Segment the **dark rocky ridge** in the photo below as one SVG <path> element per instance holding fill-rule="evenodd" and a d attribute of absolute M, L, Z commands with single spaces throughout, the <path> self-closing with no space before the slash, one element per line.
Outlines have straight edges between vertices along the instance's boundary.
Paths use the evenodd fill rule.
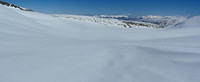
<path fill-rule="evenodd" d="M 33 10 L 20 7 L 13 4 L 8 3 L 3 1 L 0 1 L 0 4 L 10 7 L 12 7 L 25 11 L 29 11 L 33 12 Z"/>

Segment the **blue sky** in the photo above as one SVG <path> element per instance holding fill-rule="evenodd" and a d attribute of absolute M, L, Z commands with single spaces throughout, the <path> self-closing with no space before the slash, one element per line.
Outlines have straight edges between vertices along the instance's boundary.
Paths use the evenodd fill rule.
<path fill-rule="evenodd" d="M 200 15 L 200 0 L 3 0 L 23 7 L 32 9 L 35 11 L 44 13 L 57 14 L 103 14 L 122 14 L 141 15 Z"/>

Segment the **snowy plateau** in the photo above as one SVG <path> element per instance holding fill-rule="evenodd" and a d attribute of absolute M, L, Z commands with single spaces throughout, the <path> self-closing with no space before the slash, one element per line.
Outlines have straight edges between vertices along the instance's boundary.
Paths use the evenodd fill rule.
<path fill-rule="evenodd" d="M 95 17 L 82 16 L 56 15 L 52 15 L 29 11 L 22 11 L 21 9 L 17 9 L 13 7 L 8 7 L 4 5 L 0 5 L 0 82 L 200 82 L 200 16 L 197 16 L 189 18 L 181 18 L 182 21 L 160 29 L 136 26 L 139 28 L 126 28 L 118 26 L 118 24 L 124 24 L 121 20 L 113 19 L 107 19 L 106 16 L 102 17 L 98 17 L 94 20 Z M 158 25 L 146 21 L 146 25 Z M 143 17 L 142 19 L 148 18 L 146 19 L 152 18 L 152 16 L 148 17 Z M 112 22 L 108 24 L 108 20 L 112 20 Z M 93 21 L 98 21 L 98 23 L 90 22 Z M 73 20 L 78 18 L 80 20 Z M 109 25 L 113 23 L 115 25 Z M 147 20 L 139 22 L 144 22 Z"/>

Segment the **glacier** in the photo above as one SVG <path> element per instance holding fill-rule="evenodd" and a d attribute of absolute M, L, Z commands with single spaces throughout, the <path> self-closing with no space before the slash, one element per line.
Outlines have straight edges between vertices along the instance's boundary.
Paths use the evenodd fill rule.
<path fill-rule="evenodd" d="M 188 19 L 176 25 L 161 29 L 145 28 L 134 28 L 134 29 L 100 25 L 95 23 L 79 21 L 71 19 L 65 19 L 42 13 L 22 11 L 18 9 L 7 7 L 0 5 L 0 82 L 199 82 L 200 80 L 200 37 L 200 17 L 196 16 Z"/>

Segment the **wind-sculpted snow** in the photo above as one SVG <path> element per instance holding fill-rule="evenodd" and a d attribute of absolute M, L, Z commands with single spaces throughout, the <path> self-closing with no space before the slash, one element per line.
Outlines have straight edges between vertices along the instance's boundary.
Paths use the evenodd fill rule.
<path fill-rule="evenodd" d="M 200 42 L 200 26 L 199 28 L 200 17 L 194 17 L 176 25 L 162 29 L 142 28 L 135 28 L 131 29 L 112 26 L 103 26 L 103 25 L 90 22 L 85 22 L 62 18 L 35 12 L 27 12 L 5 7 L 6 6 L 0 6 L 0 82 L 200 82 L 200 69 Z"/>

